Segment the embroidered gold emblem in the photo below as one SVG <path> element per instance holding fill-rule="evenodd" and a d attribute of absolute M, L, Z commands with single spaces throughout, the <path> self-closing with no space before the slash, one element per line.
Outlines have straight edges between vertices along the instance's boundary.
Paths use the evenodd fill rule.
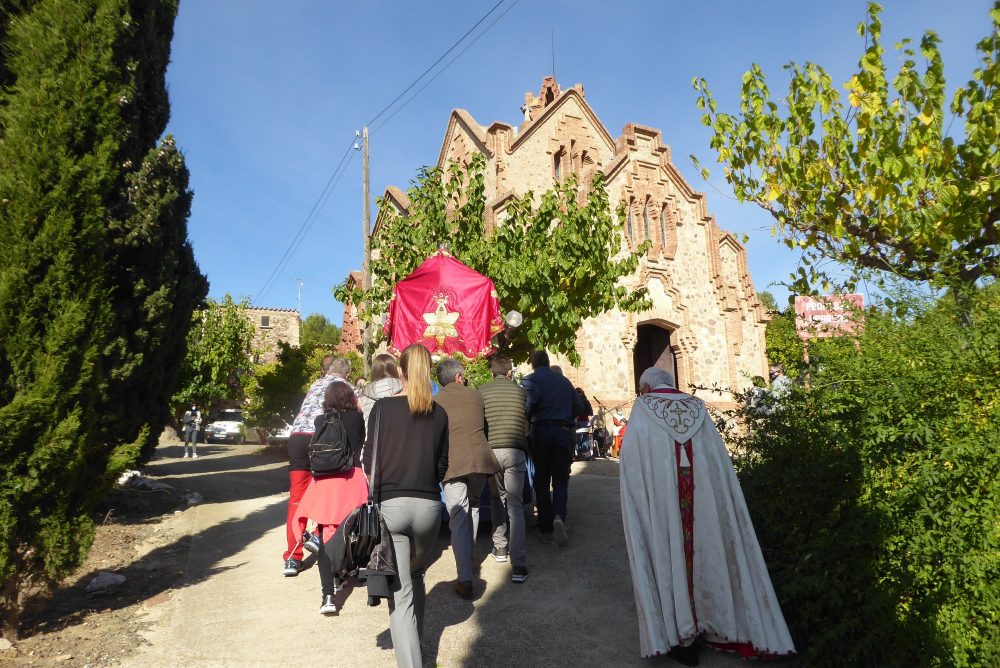
<path fill-rule="evenodd" d="M 421 315 L 428 325 L 423 335 L 425 337 L 432 337 L 436 339 L 439 345 L 443 346 L 446 338 L 453 338 L 459 336 L 455 324 L 460 316 L 460 312 L 452 312 L 447 310 L 448 295 L 436 295 L 435 299 L 438 305 L 434 312 Z"/>

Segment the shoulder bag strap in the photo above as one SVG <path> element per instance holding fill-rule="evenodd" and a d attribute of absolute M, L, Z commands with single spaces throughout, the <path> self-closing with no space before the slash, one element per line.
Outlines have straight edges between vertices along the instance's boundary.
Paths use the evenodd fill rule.
<path fill-rule="evenodd" d="M 381 407 L 376 405 L 374 409 L 373 430 L 373 446 L 371 470 L 369 476 L 369 493 L 368 500 L 370 504 L 373 501 L 374 493 L 374 485 L 377 463 L 377 457 L 379 434 L 379 427 Z"/>

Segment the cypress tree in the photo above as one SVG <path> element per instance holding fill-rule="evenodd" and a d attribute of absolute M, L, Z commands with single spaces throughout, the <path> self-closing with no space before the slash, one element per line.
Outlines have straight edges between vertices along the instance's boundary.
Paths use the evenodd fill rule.
<path fill-rule="evenodd" d="M 2 51 L 2 46 L 5 40 L 9 24 L 12 18 L 22 13 L 32 4 L 33 0 L 0 0 L 0 88 L 7 86 L 12 80 L 10 71 L 6 66 Z"/>
<path fill-rule="evenodd" d="M 150 451 L 165 422 L 192 312 L 208 290 L 186 237 L 191 197 L 184 159 L 169 136 L 157 145 L 170 111 L 164 82 L 177 0 L 37 0 L 16 4 L 22 9 L 5 24 L 0 102 L 0 272 L 0 425 L 0 616 L 5 637 L 17 637 L 18 599 L 27 584 L 52 583 L 80 562 L 93 538 L 92 508 L 122 470 Z"/>

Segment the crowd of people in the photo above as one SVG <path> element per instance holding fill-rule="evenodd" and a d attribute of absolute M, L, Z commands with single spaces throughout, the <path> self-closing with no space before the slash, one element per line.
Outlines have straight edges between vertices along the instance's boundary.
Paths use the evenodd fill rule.
<path fill-rule="evenodd" d="M 290 578 L 302 572 L 304 551 L 316 552 L 322 595 L 320 614 L 337 613 L 338 574 L 324 548 L 353 509 L 373 498 L 389 534 L 396 574 L 387 591 L 390 633 L 398 666 L 422 666 L 421 645 L 425 596 L 424 577 L 442 521 L 442 502 L 447 512 L 456 572 L 453 591 L 464 600 L 475 598 L 473 553 L 484 489 L 489 488 L 494 560 L 511 566 L 510 581 L 522 585 L 529 577 L 524 504 L 527 484 L 533 489 L 542 541 L 569 544 L 568 505 L 571 466 L 575 448 L 575 418 L 590 411 L 585 398 L 540 350 L 530 356 L 532 372 L 515 383 L 511 361 L 497 355 L 490 362 L 493 379 L 477 388 L 468 387 L 462 363 L 447 358 L 434 369 L 429 352 L 420 344 L 407 347 L 398 360 L 387 354 L 375 357 L 367 384 L 350 384 L 346 360 L 329 357 L 323 359 L 323 374 L 308 390 L 288 441 L 289 493 L 283 573 Z M 678 391 L 670 373 L 654 367 L 642 375 L 640 394 L 621 445 L 621 490 L 623 521 L 637 604 L 642 656 L 666 654 L 687 665 L 697 664 L 697 640 L 748 657 L 787 655 L 794 652 L 727 452 L 701 400 Z M 332 411 L 342 422 L 354 463 L 349 471 L 313 475 L 309 463 L 309 443 Z M 534 477 L 528 482 L 529 459 L 534 465 Z"/>

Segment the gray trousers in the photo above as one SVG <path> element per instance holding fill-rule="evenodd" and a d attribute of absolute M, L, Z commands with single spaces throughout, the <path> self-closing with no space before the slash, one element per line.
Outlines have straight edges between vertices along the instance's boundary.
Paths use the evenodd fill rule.
<path fill-rule="evenodd" d="M 498 448 L 493 451 L 502 468 L 493 478 L 491 502 L 491 517 L 493 521 L 493 545 L 498 550 L 508 549 L 508 516 L 509 518 L 509 552 L 512 566 L 526 567 L 526 557 L 527 553 L 523 501 L 524 483 L 527 466 L 527 456 L 525 451 L 514 448 Z"/>
<path fill-rule="evenodd" d="M 421 644 L 425 595 L 424 575 L 440 526 L 440 502 L 421 498 L 401 497 L 380 502 L 380 511 L 392 538 L 398 574 L 399 588 L 393 592 L 393 598 L 388 603 L 390 622 L 390 633 L 397 663 L 400 668 L 422 668 Z"/>
<path fill-rule="evenodd" d="M 472 560 L 476 535 L 478 531 L 480 499 L 487 475 L 483 474 L 472 474 L 443 482 L 445 501 L 449 516 L 452 547 L 455 558 L 458 580 L 462 582 L 472 582 L 474 576 Z"/>
<path fill-rule="evenodd" d="M 196 449 L 198 440 L 198 431 L 195 426 L 183 428 L 184 438 L 184 446 L 183 450 L 185 454 L 187 453 L 189 444 L 190 445 L 192 453 L 196 453 Z"/>

